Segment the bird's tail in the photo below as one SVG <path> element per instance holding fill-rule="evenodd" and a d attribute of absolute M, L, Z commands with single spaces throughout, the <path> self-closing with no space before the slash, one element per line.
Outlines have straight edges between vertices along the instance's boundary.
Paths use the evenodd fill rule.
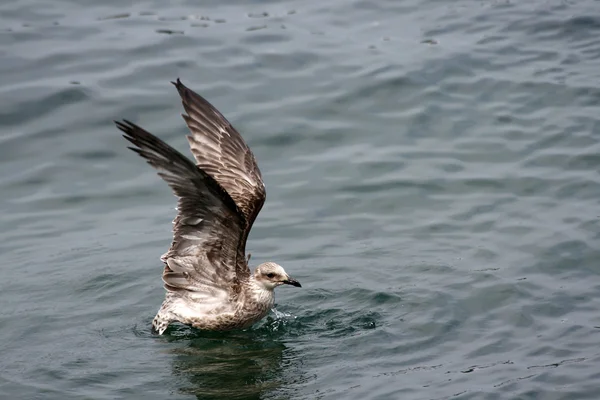
<path fill-rule="evenodd" d="M 152 333 L 159 334 L 157 335 L 162 335 L 165 331 L 169 325 L 174 319 L 170 311 L 166 308 L 164 302 L 157 314 L 153 320 L 152 325 Z"/>

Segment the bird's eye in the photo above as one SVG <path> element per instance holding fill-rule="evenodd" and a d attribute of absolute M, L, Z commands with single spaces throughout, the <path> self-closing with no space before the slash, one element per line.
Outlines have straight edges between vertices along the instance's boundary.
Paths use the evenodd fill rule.
<path fill-rule="evenodd" d="M 268 273 L 267 276 L 268 278 L 272 278 L 276 275 L 273 273 Z"/>

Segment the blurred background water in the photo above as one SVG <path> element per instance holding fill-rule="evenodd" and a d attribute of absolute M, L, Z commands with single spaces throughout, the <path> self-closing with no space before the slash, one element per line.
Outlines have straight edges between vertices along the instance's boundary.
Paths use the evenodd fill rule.
<path fill-rule="evenodd" d="M 600 279 L 600 142 L 600 9 L 597 1 L 298 1 L 164 1 L 6 0 L 0 4 L 0 246 L 3 262 L 0 286 L 0 397 L 8 399 L 474 399 L 600 399 Z M 177 77 L 213 102 L 242 133 L 256 155 L 267 186 L 267 202 L 254 227 L 248 245 L 254 265 L 269 259 L 280 263 L 303 283 L 303 289 L 279 289 L 277 311 L 248 331 L 210 335 L 176 325 L 163 338 L 149 334 L 150 323 L 163 298 L 160 256 L 169 246 L 175 199 L 152 169 L 130 152 L 111 120 L 129 118 L 188 154 L 179 98 L 169 82 Z"/>

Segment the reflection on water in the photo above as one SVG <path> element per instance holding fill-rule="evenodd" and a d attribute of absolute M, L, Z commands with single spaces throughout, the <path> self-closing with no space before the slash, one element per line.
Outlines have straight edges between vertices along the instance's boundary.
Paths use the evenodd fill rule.
<path fill-rule="evenodd" d="M 188 327 L 177 326 L 170 330 L 165 339 L 171 342 L 180 342 L 183 346 L 173 349 L 173 357 L 172 371 L 175 376 L 185 378 L 180 388 L 180 393 L 195 395 L 199 399 L 254 399 L 265 398 L 270 393 L 276 392 L 280 395 L 297 377 L 299 358 L 297 354 L 283 343 L 270 335 L 264 327 L 258 329 L 238 332 L 220 333 L 201 332 Z"/>

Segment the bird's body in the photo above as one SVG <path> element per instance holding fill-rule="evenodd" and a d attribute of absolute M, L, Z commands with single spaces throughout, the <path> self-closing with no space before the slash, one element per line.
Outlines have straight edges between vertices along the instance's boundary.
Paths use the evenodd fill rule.
<path fill-rule="evenodd" d="M 175 320 L 202 330 L 230 330 L 247 328 L 267 315 L 274 303 L 274 291 L 265 290 L 250 282 L 244 284 L 239 295 L 228 299 L 226 292 L 221 295 L 224 297 L 194 296 L 181 297 L 167 291 L 166 300 L 152 323 L 156 331 L 160 331 L 161 326 L 167 321 Z"/>
<path fill-rule="evenodd" d="M 153 322 L 153 330 L 162 334 L 171 322 L 176 321 L 206 330 L 226 330 L 246 328 L 264 317 L 274 304 L 274 288 L 282 284 L 301 286 L 298 282 L 290 278 L 281 266 L 270 262 L 259 265 L 251 274 L 244 247 L 250 230 L 265 201 L 266 193 L 262 177 L 252 153 L 237 131 L 211 104 L 177 80 L 174 84 L 179 92 L 186 112 L 183 116 L 191 132 L 188 139 L 196 164 L 158 138 L 131 122 L 117 122 L 117 127 L 125 133 L 124 137 L 134 145 L 131 149 L 146 159 L 169 185 L 178 199 L 178 213 L 173 222 L 174 237 L 171 247 L 160 259 L 164 262 L 163 279 L 167 295 Z"/>

